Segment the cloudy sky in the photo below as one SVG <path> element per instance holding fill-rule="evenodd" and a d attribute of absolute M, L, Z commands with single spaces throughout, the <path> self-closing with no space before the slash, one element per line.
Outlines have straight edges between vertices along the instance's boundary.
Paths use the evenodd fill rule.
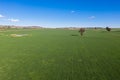
<path fill-rule="evenodd" d="M 25 26 L 29 25 L 33 25 L 47 27 L 92 27 L 96 26 L 100 27 L 104 27 L 108 26 L 113 27 L 120 27 L 120 1 L 118 0 L 0 0 L 0 25 L 21 25 Z"/>

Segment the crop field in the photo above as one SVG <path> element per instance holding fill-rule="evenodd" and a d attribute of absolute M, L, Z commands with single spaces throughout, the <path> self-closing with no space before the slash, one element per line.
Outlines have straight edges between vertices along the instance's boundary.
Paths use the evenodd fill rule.
<path fill-rule="evenodd" d="M 86 30 L 86 31 L 82 37 L 80 35 L 77 30 L 52 29 L 21 29 L 17 30 L 1 30 L 0 33 L 0 80 L 120 80 L 120 29 L 115 29 L 109 32 L 106 32 L 108 31 L 101 29 L 103 30 Z"/>

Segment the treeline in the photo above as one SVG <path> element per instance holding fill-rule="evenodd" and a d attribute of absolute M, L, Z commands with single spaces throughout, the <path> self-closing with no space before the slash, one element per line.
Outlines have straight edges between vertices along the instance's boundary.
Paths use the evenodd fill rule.
<path fill-rule="evenodd" d="M 44 27 L 36 26 L 13 26 L 9 25 L 11 26 L 7 25 L 0 25 L 0 30 L 13 29 L 35 29 L 42 28 Z"/>

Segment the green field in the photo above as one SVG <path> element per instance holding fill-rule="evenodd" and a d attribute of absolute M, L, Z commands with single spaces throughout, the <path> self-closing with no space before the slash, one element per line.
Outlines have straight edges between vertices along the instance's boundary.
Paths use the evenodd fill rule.
<path fill-rule="evenodd" d="M 120 29 L 116 29 L 110 32 L 108 32 L 104 30 L 87 30 L 82 38 L 78 32 L 79 31 L 73 30 L 52 29 L 31 30 L 29 29 L 21 29 L 19 30 L 8 30 L 0 31 L 0 80 L 120 80 Z M 14 37 L 12 34 L 23 35 L 23 36 Z"/>

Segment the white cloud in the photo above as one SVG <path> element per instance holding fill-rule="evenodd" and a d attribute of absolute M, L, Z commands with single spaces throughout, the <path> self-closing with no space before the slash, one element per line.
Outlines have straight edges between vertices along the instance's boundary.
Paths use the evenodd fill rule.
<path fill-rule="evenodd" d="M 15 22 L 19 22 L 21 20 L 17 19 L 8 19 L 8 21 Z"/>
<path fill-rule="evenodd" d="M 93 16 L 88 17 L 91 19 L 95 19 L 97 17 Z"/>
<path fill-rule="evenodd" d="M 71 11 L 71 13 L 75 13 L 75 11 Z"/>
<path fill-rule="evenodd" d="M 3 18 L 4 16 L 0 14 L 0 18 Z"/>

